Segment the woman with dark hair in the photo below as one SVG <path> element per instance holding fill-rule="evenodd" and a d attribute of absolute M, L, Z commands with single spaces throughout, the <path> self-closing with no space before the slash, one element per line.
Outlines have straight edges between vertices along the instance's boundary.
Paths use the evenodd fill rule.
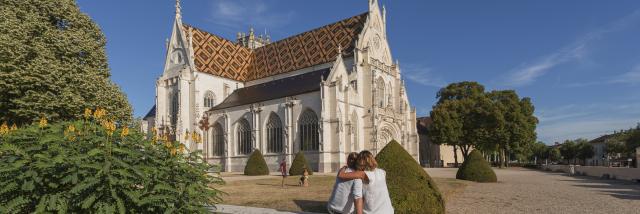
<path fill-rule="evenodd" d="M 362 180 L 359 179 L 343 180 L 337 177 L 334 185 L 332 193 L 327 205 L 327 208 L 330 213 L 336 213 L 345 214 L 352 213 L 356 210 L 359 210 L 358 214 L 362 213 L 363 200 L 362 199 Z M 347 155 L 347 171 L 349 172 L 357 170 L 357 163 L 358 153 L 354 152 Z"/>
<path fill-rule="evenodd" d="M 338 175 L 339 178 L 345 180 L 361 179 L 364 181 L 363 190 L 364 205 L 363 209 L 363 213 L 367 214 L 383 214 L 394 213 L 394 209 L 393 209 L 386 183 L 386 173 L 384 170 L 377 168 L 377 163 L 372 153 L 365 150 L 360 153 L 358 157 L 358 165 L 359 171 L 347 172 L 346 167 L 343 167 L 340 171 Z"/>

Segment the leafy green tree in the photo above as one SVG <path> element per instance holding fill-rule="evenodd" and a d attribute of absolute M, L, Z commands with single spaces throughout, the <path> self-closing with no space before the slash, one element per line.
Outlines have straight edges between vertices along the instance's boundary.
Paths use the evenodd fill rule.
<path fill-rule="evenodd" d="M 115 122 L 105 119 L 87 120 L 49 124 L 43 120 L 39 124 L 20 128 L 0 137 L 0 213 L 210 213 L 207 207 L 221 202 L 221 192 L 213 188 L 223 184 L 223 180 L 217 174 L 208 172 L 214 167 L 206 163 L 199 152 L 187 152 L 184 146 L 178 142 L 167 141 L 165 137 L 148 139 L 134 128 L 125 127 L 117 128 Z"/>
<path fill-rule="evenodd" d="M 620 141 L 612 139 L 606 142 L 605 141 L 606 154 L 610 156 L 615 156 L 618 154 L 623 154 L 627 152 L 627 150 L 625 142 Z"/>
<path fill-rule="evenodd" d="M 88 16 L 80 11 L 74 0 L 3 0 L 0 9 L 0 89 L 0 120 L 18 124 L 28 124 L 43 116 L 53 121 L 69 120 L 81 118 L 82 112 L 85 108 L 94 108 L 99 107 L 107 109 L 112 118 L 125 122 L 131 120 L 131 109 L 126 97 L 117 86 L 109 79 L 110 75 L 105 49 L 106 40 L 99 28 Z"/>
<path fill-rule="evenodd" d="M 549 147 L 545 144 L 542 142 L 538 142 L 531 145 L 531 151 L 532 151 L 530 159 L 532 159 L 535 161 L 534 164 L 537 164 L 537 160 L 542 159 L 548 159 L 549 157 Z"/>
<path fill-rule="evenodd" d="M 575 164 L 575 159 L 578 153 L 578 148 L 575 142 L 570 140 L 566 140 L 563 144 L 560 145 L 559 150 L 563 158 L 565 159 L 569 164 L 572 159 L 574 164 Z"/>
<path fill-rule="evenodd" d="M 491 118 L 489 102 L 486 98 L 484 91 L 484 86 L 476 82 L 461 82 L 449 84 L 447 87 L 441 89 L 437 95 L 438 101 L 431 114 L 432 119 L 434 122 L 430 128 L 430 136 L 433 143 L 440 144 L 445 144 L 453 146 L 456 166 L 458 162 L 457 153 L 458 148 L 462 151 L 463 157 L 467 156 L 473 147 L 481 144 L 486 141 L 488 133 L 487 125 Z"/>
<path fill-rule="evenodd" d="M 583 164 L 586 165 L 587 165 L 587 163 L 586 159 L 591 158 L 595 155 L 594 147 L 593 146 L 588 140 L 584 139 L 578 139 L 577 141 L 576 139 L 578 151 L 577 156 L 577 157 L 583 160 Z"/>
<path fill-rule="evenodd" d="M 562 156 L 560 151 L 559 148 L 555 147 L 549 147 L 548 151 L 549 155 L 549 159 L 553 161 L 558 161 L 560 160 Z"/>
<path fill-rule="evenodd" d="M 500 167 L 505 167 L 506 159 L 512 152 L 521 158 L 528 156 L 526 154 L 530 152 L 529 145 L 534 143 L 536 139 L 536 134 L 535 130 L 538 122 L 537 118 L 533 114 L 535 109 L 530 99 L 525 97 L 520 99 L 514 90 L 505 90 L 501 91 L 491 91 L 488 95 L 495 105 L 496 123 L 491 133 L 493 141 L 497 144 L 500 156 L 499 159 Z"/>

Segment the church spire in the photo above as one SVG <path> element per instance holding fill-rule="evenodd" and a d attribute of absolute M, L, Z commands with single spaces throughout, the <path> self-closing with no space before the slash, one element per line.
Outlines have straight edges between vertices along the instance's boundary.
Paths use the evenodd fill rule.
<path fill-rule="evenodd" d="M 181 18 L 181 9 L 180 0 L 176 0 L 175 8 L 176 18 Z"/>

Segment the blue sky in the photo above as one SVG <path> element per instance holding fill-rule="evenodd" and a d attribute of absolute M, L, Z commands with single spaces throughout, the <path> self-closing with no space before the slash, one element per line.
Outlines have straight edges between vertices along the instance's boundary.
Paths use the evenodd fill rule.
<path fill-rule="evenodd" d="M 520 95 L 533 98 L 539 120 L 538 138 L 547 143 L 580 137 L 593 138 L 606 133 L 635 126 L 640 120 L 640 0 L 601 1 L 597 0 L 532 0 L 524 1 L 502 0 L 464 1 L 460 0 L 442 1 L 431 0 L 401 1 L 380 1 L 386 5 L 388 14 L 388 36 L 394 57 L 400 61 L 411 101 L 420 116 L 428 115 L 434 102 L 437 90 L 448 83 L 467 80 L 477 81 L 485 85 L 488 90 L 501 89 L 515 89 Z M 161 74 L 165 55 L 164 41 L 170 34 L 175 9 L 173 0 L 138 0 L 134 1 L 116 0 L 106 1 L 78 0 L 81 10 L 90 15 L 100 26 L 108 39 L 107 50 L 113 79 L 127 94 L 137 116 L 143 116 L 153 104 L 155 93 L 155 80 Z M 321 1 L 267 0 L 182 0 L 183 22 L 232 39 L 238 31 L 246 31 L 252 25 L 259 33 L 265 30 L 276 40 L 367 11 L 367 0 L 327 0 Z"/>

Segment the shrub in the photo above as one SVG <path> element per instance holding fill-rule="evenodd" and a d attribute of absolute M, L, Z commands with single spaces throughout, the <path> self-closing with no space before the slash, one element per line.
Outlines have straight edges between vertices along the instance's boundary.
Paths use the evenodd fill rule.
<path fill-rule="evenodd" d="M 304 168 L 307 168 L 309 175 L 312 175 L 313 171 L 309 166 L 309 165 L 302 151 L 301 151 L 296 154 L 296 155 L 293 161 L 289 170 L 289 174 L 292 176 L 301 175 L 303 175 L 304 171 Z"/>
<path fill-rule="evenodd" d="M 250 156 L 244 169 L 244 174 L 249 176 L 268 175 L 269 175 L 269 170 L 266 162 L 262 155 L 260 150 L 255 150 Z"/>
<path fill-rule="evenodd" d="M 480 182 L 497 182 L 497 178 L 495 173 L 487 162 L 483 157 L 479 151 L 475 150 L 469 154 L 467 158 L 462 165 L 458 170 L 456 176 L 457 179 L 473 181 Z"/>
<path fill-rule="evenodd" d="M 0 136 L 0 213 L 157 213 L 162 212 L 187 213 L 208 213 L 204 206 L 221 202 L 220 192 L 209 186 L 224 183 L 218 176 L 205 173 L 212 167 L 204 161 L 199 153 L 184 151 L 184 146 L 177 142 L 166 141 L 167 137 L 146 139 L 144 135 L 128 127 L 118 128 L 116 123 L 100 118 L 102 114 L 96 114 L 95 120 L 87 119 L 80 121 L 47 124 L 46 120 L 41 120 L 40 124 L 23 127 Z"/>
<path fill-rule="evenodd" d="M 432 214 L 441 213 L 445 213 L 445 202 L 440 192 L 435 183 L 428 174 L 402 146 L 395 141 L 392 141 L 384 147 L 376 157 L 379 168 L 386 170 L 386 177 L 387 185 L 394 209 L 396 213 L 427 213 Z"/>

